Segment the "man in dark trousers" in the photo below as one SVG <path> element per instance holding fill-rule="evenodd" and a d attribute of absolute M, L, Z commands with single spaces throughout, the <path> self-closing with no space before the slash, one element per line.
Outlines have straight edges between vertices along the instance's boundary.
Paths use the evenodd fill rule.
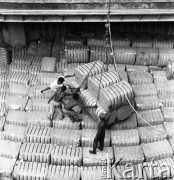
<path fill-rule="evenodd" d="M 101 151 L 103 151 L 104 146 L 105 132 L 105 131 L 107 127 L 109 117 L 109 113 L 103 114 L 102 112 L 99 117 L 100 119 L 100 121 L 98 125 L 98 130 L 96 135 L 94 139 L 93 146 L 93 150 L 89 150 L 89 153 L 94 154 L 96 154 L 96 150 L 99 142 L 99 147 L 97 148 Z"/>

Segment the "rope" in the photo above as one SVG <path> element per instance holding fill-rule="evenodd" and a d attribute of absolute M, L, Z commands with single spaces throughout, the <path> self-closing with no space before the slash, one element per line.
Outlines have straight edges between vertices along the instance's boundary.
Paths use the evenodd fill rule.
<path fill-rule="evenodd" d="M 162 133 L 168 136 L 168 137 L 172 137 L 171 136 L 167 134 L 167 133 L 160 130 L 156 128 L 144 119 L 135 109 L 128 98 L 126 94 L 125 95 L 125 96 L 129 104 L 134 111 L 137 115 L 138 116 L 148 125 L 155 130 L 160 132 L 161 133 Z M 112 54 L 114 61 L 114 66 L 116 71 L 118 72 L 117 69 L 118 69 L 116 63 L 116 61 L 113 49 L 112 40 L 111 30 L 110 25 L 110 21 L 109 24 L 109 33 L 111 48 Z M 119 74 L 119 76 L 120 81 L 121 79 Z"/>

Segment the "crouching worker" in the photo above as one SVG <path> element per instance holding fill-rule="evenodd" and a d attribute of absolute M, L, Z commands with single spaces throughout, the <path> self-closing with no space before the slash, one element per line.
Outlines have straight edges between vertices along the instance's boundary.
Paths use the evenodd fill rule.
<path fill-rule="evenodd" d="M 96 150 L 97 148 L 101 151 L 103 151 L 104 146 L 105 132 L 105 131 L 107 127 L 109 117 L 109 113 L 105 114 L 101 113 L 99 117 L 100 119 L 100 121 L 98 125 L 98 130 L 93 142 L 93 150 L 89 150 L 89 153 L 94 154 L 96 154 Z M 99 142 L 99 147 L 98 145 Z"/>
<path fill-rule="evenodd" d="M 52 120 L 54 116 L 55 110 L 57 108 L 60 120 L 62 120 L 64 118 L 64 114 L 62 108 L 62 102 L 65 96 L 70 96 L 74 94 L 65 92 L 67 89 L 67 87 L 66 86 L 63 86 L 57 90 L 49 100 L 48 103 L 49 104 L 52 99 L 53 101 L 50 107 L 50 111 L 49 116 L 48 118 Z M 78 90 L 79 92 L 79 88 L 76 88 L 76 91 L 73 93 L 77 93 Z"/>
<path fill-rule="evenodd" d="M 65 104 L 64 102 L 65 107 L 64 105 L 64 110 L 65 114 L 67 114 L 70 118 L 72 121 L 73 122 L 78 122 L 82 120 L 82 115 L 74 111 L 73 109 L 75 106 L 79 106 L 83 108 L 97 108 L 97 105 L 91 106 L 89 106 L 83 105 L 79 103 L 78 104 L 79 96 L 76 92 L 75 94 L 74 92 L 73 97 L 68 103 Z"/>

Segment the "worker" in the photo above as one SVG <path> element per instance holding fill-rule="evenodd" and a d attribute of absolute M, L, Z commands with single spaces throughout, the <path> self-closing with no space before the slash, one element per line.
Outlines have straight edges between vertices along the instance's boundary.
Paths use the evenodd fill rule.
<path fill-rule="evenodd" d="M 73 122 L 78 122 L 82 120 L 82 115 L 78 113 L 73 110 L 74 107 L 79 106 L 83 108 L 97 108 L 97 105 L 92 106 L 82 105 L 82 104 L 78 102 L 79 98 L 79 96 L 76 92 L 75 94 L 74 92 L 73 97 L 70 101 L 69 99 L 69 102 L 65 104 L 64 102 L 62 103 L 66 106 L 64 106 L 64 110 L 65 114 L 67 114 L 70 118 L 72 121 Z"/>
<path fill-rule="evenodd" d="M 39 92 L 44 93 L 42 92 L 46 91 L 50 89 L 54 91 L 56 91 L 57 90 L 65 84 L 65 85 L 69 84 L 66 82 L 66 78 L 69 77 L 73 77 L 70 75 L 64 75 L 66 76 L 61 76 L 56 80 L 52 82 L 49 86 L 50 87 L 47 87 Z"/>
<path fill-rule="evenodd" d="M 105 131 L 107 127 L 109 116 L 110 113 L 109 112 L 105 114 L 102 113 L 99 115 L 100 121 L 98 125 L 98 128 L 97 133 L 94 139 L 93 144 L 93 150 L 89 150 L 89 153 L 94 154 L 96 154 L 96 150 L 97 148 L 101 151 L 103 151 L 104 146 L 105 132 Z M 98 145 L 99 142 L 99 147 Z"/>
<path fill-rule="evenodd" d="M 53 100 L 53 104 L 52 102 L 50 109 L 49 118 L 50 119 L 52 120 L 54 115 L 55 110 L 57 107 L 59 115 L 59 119 L 61 120 L 65 117 L 64 116 L 62 109 L 62 104 L 61 104 L 63 100 L 66 96 L 70 96 L 79 91 L 79 88 L 72 88 L 77 90 L 73 93 L 68 93 L 66 92 L 67 88 L 67 87 L 63 85 L 62 87 L 58 89 L 48 101 L 48 105 L 52 99 Z"/>

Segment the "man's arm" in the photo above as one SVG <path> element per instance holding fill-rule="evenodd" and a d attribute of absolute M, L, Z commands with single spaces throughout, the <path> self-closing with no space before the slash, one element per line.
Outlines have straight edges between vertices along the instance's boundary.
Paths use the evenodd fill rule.
<path fill-rule="evenodd" d="M 55 96 L 57 92 L 55 92 L 52 97 L 48 100 L 48 105 L 50 102 Z"/>
<path fill-rule="evenodd" d="M 41 90 L 41 93 L 43 93 L 43 92 L 48 90 L 52 88 L 49 87 L 44 88 L 46 89 Z"/>

